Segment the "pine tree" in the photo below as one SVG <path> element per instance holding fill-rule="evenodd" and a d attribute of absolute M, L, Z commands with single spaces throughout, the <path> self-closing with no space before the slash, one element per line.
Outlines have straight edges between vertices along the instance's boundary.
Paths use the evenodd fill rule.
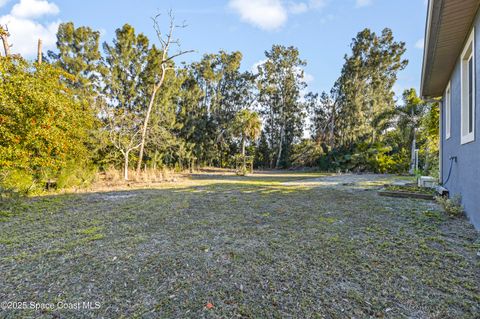
<path fill-rule="evenodd" d="M 363 138 L 369 138 L 371 143 L 375 142 L 380 132 L 375 127 L 383 127 L 379 121 L 382 114 L 393 111 L 395 104 L 393 87 L 397 79 L 397 73 L 405 68 L 408 61 L 402 58 L 406 50 L 404 42 L 395 42 L 391 29 L 383 29 L 381 36 L 367 29 L 358 33 L 351 44 L 352 52 L 351 56 L 346 56 L 340 77 L 336 82 L 333 90 L 338 109 L 336 123 L 337 145 L 344 146 L 350 146 Z"/>
<path fill-rule="evenodd" d="M 57 42 L 56 42 L 58 53 L 51 51 L 47 52 L 50 58 L 50 62 L 60 67 L 70 74 L 74 76 L 74 80 L 72 84 L 75 88 L 90 89 L 95 88 L 98 84 L 99 79 L 97 75 L 100 67 L 101 57 L 99 46 L 100 32 L 92 30 L 90 27 L 83 26 L 76 28 L 72 22 L 60 23 L 57 33 Z"/>
<path fill-rule="evenodd" d="M 258 85 L 262 112 L 265 122 L 265 132 L 269 145 L 273 146 L 272 153 L 270 157 L 272 160 L 271 167 L 280 168 L 288 165 L 292 144 L 300 139 L 303 133 L 303 127 L 305 115 L 305 109 L 306 105 L 301 100 L 301 92 L 306 86 L 303 68 L 307 63 L 300 59 L 298 49 L 291 47 L 287 47 L 278 45 L 274 45 L 270 51 L 264 52 L 268 60 L 258 67 L 259 72 Z"/>

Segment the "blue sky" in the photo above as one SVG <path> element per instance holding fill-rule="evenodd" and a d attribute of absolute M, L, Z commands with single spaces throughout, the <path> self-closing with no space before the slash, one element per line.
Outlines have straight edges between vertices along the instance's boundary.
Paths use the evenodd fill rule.
<path fill-rule="evenodd" d="M 115 29 L 126 23 L 133 25 L 138 32 L 142 32 L 154 39 L 151 17 L 157 12 L 165 13 L 172 8 L 178 22 L 185 21 L 189 27 L 178 32 L 183 49 L 194 49 L 198 52 L 188 56 L 187 61 L 197 60 L 205 53 L 212 53 L 221 50 L 231 51 L 238 50 L 244 54 L 243 69 L 249 69 L 264 58 L 264 52 L 274 44 L 292 45 L 298 47 L 302 58 L 307 61 L 306 73 L 310 91 L 329 90 L 338 76 L 343 62 L 343 56 L 349 52 L 349 44 L 357 32 L 367 27 L 379 33 L 385 26 L 392 29 L 396 39 L 407 43 L 406 57 L 410 61 L 409 66 L 400 75 L 395 91 L 399 93 L 406 88 L 419 86 L 426 10 L 426 0 L 233 0 L 95 0 L 0 0 L 0 23 L 8 24 L 12 37 L 13 50 L 31 58 L 35 54 L 37 38 L 41 37 L 48 48 L 54 46 L 56 28 L 60 22 L 72 21 L 77 25 L 88 25 L 102 32 L 102 41 L 112 41 Z"/>

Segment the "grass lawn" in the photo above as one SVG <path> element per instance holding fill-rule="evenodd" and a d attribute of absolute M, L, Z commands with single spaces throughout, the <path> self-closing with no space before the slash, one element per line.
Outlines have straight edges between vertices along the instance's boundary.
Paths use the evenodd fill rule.
<path fill-rule="evenodd" d="M 238 317 L 261 318 L 406 318 L 480 318 L 480 242 L 478 234 L 466 219 L 450 219 L 431 201 L 382 197 L 377 195 L 377 188 L 394 177 L 374 176 L 345 180 L 313 173 L 305 174 L 271 173 L 242 177 L 223 175 L 194 175 L 192 179 L 153 188 L 115 192 L 63 195 L 34 198 L 2 211 L 0 215 L 0 301 L 18 301 L 54 304 L 58 303 L 99 302 L 101 308 L 88 310 L 0 310 L 0 318 L 90 318 L 233 318 Z"/>

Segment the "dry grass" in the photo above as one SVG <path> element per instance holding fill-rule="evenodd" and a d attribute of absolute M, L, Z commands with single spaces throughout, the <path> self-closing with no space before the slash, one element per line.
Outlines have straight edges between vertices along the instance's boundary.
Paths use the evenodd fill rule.
<path fill-rule="evenodd" d="M 313 173 L 268 173 L 244 177 L 210 173 L 153 188 L 114 192 L 64 195 L 31 199 L 7 208 L 0 230 L 0 301 L 74 302 L 81 301 L 100 301 L 101 309 L 91 311 L 59 310 L 40 312 L 25 310 L 0 312 L 2 318 L 34 317 L 39 318 L 230 318 L 235 317 L 260 318 L 476 318 L 480 310 L 480 260 L 476 255 L 480 248 L 479 235 L 465 219 L 450 219 L 435 203 L 418 200 L 379 197 L 376 192 L 383 179 L 334 186 L 315 184 L 296 185 L 287 183 L 321 175 Z"/>

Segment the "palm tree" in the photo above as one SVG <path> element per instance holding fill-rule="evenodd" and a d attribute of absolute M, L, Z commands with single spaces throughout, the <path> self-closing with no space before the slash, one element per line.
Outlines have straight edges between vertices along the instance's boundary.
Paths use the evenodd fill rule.
<path fill-rule="evenodd" d="M 260 117 L 257 112 L 253 112 L 249 110 L 245 109 L 237 113 L 234 119 L 233 129 L 235 135 L 241 137 L 242 149 L 242 155 L 245 161 L 245 148 L 247 139 L 256 140 L 260 136 L 262 123 Z"/>
<path fill-rule="evenodd" d="M 411 158 L 409 174 L 413 174 L 415 169 L 415 155 L 417 136 L 417 130 L 421 120 L 425 112 L 425 103 L 422 99 L 417 96 L 415 89 L 409 89 L 404 91 L 403 96 L 404 105 L 397 107 L 398 121 L 398 125 L 401 130 L 405 132 L 411 142 Z"/>

